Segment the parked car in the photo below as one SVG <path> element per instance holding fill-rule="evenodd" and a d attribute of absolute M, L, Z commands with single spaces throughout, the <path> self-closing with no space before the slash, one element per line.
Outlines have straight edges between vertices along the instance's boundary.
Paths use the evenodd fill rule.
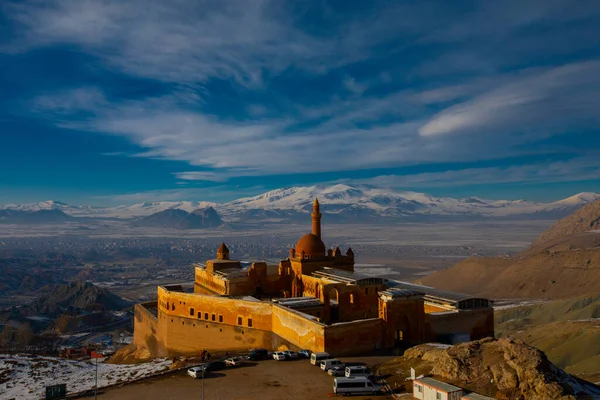
<path fill-rule="evenodd" d="M 239 357 L 232 357 L 225 360 L 225 364 L 228 366 L 239 366 L 243 364 L 243 360 Z"/>
<path fill-rule="evenodd" d="M 345 366 L 336 366 L 332 368 L 331 368 L 327 371 L 328 375 L 336 377 L 340 377 L 345 375 Z"/>
<path fill-rule="evenodd" d="M 252 349 L 248 357 L 248 359 L 253 361 L 264 360 L 268 358 L 269 354 L 268 350 L 263 348 L 259 348 L 255 349 Z"/>
<path fill-rule="evenodd" d="M 297 359 L 298 357 L 298 353 L 294 351 L 289 351 L 283 351 L 287 359 Z"/>
<path fill-rule="evenodd" d="M 337 367 L 341 366 L 345 367 L 345 364 L 341 361 L 337 359 L 325 359 L 327 360 L 322 360 L 320 363 L 320 367 L 323 371 L 327 372 L 330 368 Z"/>
<path fill-rule="evenodd" d="M 278 361 L 281 361 L 286 360 L 286 356 L 284 352 L 277 352 L 273 353 L 273 358 Z"/>
<path fill-rule="evenodd" d="M 193 367 L 189 369 L 188 370 L 188 375 L 195 379 L 198 379 L 203 377 L 203 375 L 202 371 L 204 370 L 204 376 L 206 376 L 207 372 L 204 366 L 196 366 L 198 367 Z"/>
<path fill-rule="evenodd" d="M 227 365 L 224 361 L 220 360 L 218 361 L 214 361 L 203 364 L 201 366 L 205 368 L 206 371 L 215 371 L 225 369 Z"/>
<path fill-rule="evenodd" d="M 309 359 L 312 353 L 311 350 L 303 349 L 298 352 L 299 356 L 299 357 Z"/>
<path fill-rule="evenodd" d="M 372 377 L 373 375 L 369 369 L 365 366 L 350 366 L 345 368 L 345 377 L 360 377 L 362 376 L 367 377 Z"/>

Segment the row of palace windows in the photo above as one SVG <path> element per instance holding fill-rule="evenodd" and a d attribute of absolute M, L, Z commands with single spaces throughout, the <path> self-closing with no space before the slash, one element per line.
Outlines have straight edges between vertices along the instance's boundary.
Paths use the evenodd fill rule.
<path fill-rule="evenodd" d="M 165 302 L 161 301 L 160 304 L 161 307 L 164 308 L 168 311 L 170 308 L 172 312 L 173 311 L 175 310 L 175 304 L 173 303 Z"/>
<path fill-rule="evenodd" d="M 209 319 L 209 313 L 207 312 L 202 313 L 200 310 L 196 313 L 194 308 L 190 308 L 189 313 L 190 316 L 197 316 L 198 319 L 202 319 L 203 316 L 205 320 L 209 320 L 213 322 L 217 322 L 217 314 L 211 313 Z M 247 326 L 252 328 L 253 323 L 251 318 L 247 318 Z M 243 318 L 238 316 L 237 324 L 241 326 L 243 325 Z M 223 324 L 224 320 L 223 315 L 218 315 L 218 322 Z"/>
<path fill-rule="evenodd" d="M 171 319 L 171 323 L 174 323 L 174 319 L 172 317 Z M 191 326 L 196 327 L 196 324 L 194 323 L 191 324 L 193 325 Z M 218 330 L 221 332 L 223 332 L 223 329 L 221 328 Z M 182 325 L 185 325 L 185 321 L 182 321 Z M 205 328 L 209 328 L 209 325 L 206 325 Z M 241 333 L 244 334 L 244 330 L 242 330 Z M 198 323 L 198 327 L 201 327 L 200 323 L 199 325 Z M 189 325 L 189 322 L 188 323 Z"/>

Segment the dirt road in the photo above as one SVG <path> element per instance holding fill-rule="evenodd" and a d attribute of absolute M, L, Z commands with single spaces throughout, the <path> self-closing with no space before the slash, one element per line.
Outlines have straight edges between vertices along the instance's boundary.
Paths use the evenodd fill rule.
<path fill-rule="evenodd" d="M 333 378 L 311 364 L 307 359 L 289 361 L 263 361 L 255 363 L 250 363 L 246 366 L 213 372 L 204 380 L 204 400 L 247 400 L 251 399 L 268 400 L 303 400 L 308 399 L 313 400 L 329 398 L 329 394 L 333 392 Z M 103 400 L 122 400 L 155 399 L 167 400 L 202 399 L 202 379 L 192 379 L 183 371 L 174 374 L 103 391 L 99 398 Z M 371 366 L 386 361 L 390 357 L 345 358 L 344 362 L 363 362 Z M 388 396 L 357 396 L 353 399 L 392 399 Z"/>

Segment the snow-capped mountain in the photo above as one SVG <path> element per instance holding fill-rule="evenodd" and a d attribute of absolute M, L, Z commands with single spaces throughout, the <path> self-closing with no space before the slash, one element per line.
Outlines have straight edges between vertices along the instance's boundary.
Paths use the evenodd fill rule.
<path fill-rule="evenodd" d="M 476 197 L 461 199 L 446 197 L 438 197 L 416 192 L 391 190 L 378 188 L 353 186 L 339 184 L 334 186 L 320 186 L 296 187 L 274 190 L 254 197 L 244 198 L 216 206 L 222 215 L 231 216 L 250 210 L 291 210 L 303 213 L 310 212 L 314 198 L 318 197 L 322 205 L 322 212 L 329 214 L 339 214 L 393 216 L 421 215 L 492 216 L 501 217 L 505 216 L 559 212 L 566 214 L 589 202 L 600 200 L 600 193 L 583 193 L 551 203 L 540 203 L 521 200 L 489 200 Z"/>
<path fill-rule="evenodd" d="M 123 219 L 143 217 L 168 210 L 183 210 L 189 213 L 212 206 L 226 221 L 243 221 L 249 219 L 260 219 L 273 218 L 290 220 L 308 214 L 311 210 L 313 200 L 317 196 L 322 206 L 321 211 L 333 219 L 354 220 L 381 218 L 391 219 L 412 216 L 503 217 L 513 216 L 558 218 L 571 213 L 577 208 L 587 203 L 600 200 L 600 193 L 581 193 L 555 202 L 545 203 L 520 200 L 491 200 L 474 197 L 459 199 L 447 197 L 437 197 L 422 193 L 378 188 L 367 186 L 353 186 L 341 184 L 330 186 L 310 186 L 285 188 L 274 190 L 252 197 L 242 198 L 222 204 L 186 201 L 176 202 L 149 202 L 105 208 L 85 206 L 74 206 L 55 201 L 48 201 L 32 204 L 10 205 L 0 206 L 0 210 L 12 210 L 26 212 L 42 210 L 60 210 L 71 216 L 79 217 L 84 216 L 100 218 L 119 218 Z"/>

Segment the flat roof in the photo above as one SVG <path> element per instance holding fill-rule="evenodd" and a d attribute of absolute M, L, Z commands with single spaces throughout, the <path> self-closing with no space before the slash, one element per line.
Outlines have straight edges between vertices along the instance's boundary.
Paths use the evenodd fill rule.
<path fill-rule="evenodd" d="M 383 296 L 388 296 L 392 298 L 403 297 L 418 296 L 422 296 L 425 294 L 424 293 L 416 290 L 408 289 L 392 288 L 384 291 L 380 291 L 379 294 Z"/>
<path fill-rule="evenodd" d="M 390 288 L 413 290 L 421 292 L 427 297 L 434 300 L 439 300 L 449 302 L 458 302 L 464 300 L 476 298 L 475 296 L 433 288 L 432 287 L 415 284 L 401 281 L 394 281 L 388 281 Z"/>
<path fill-rule="evenodd" d="M 462 391 L 462 388 L 428 377 L 423 377 L 425 378 L 415 379 L 414 382 L 419 382 L 428 386 L 450 393 L 458 391 Z"/>
<path fill-rule="evenodd" d="M 461 399 L 462 400 L 497 400 L 491 397 L 472 392 L 467 395 L 463 395 Z"/>
<path fill-rule="evenodd" d="M 359 274 L 353 271 L 349 271 L 328 267 L 323 267 L 323 268 L 313 272 L 311 275 L 315 277 L 328 279 L 334 281 L 342 283 L 355 284 L 376 284 L 383 283 L 387 281 L 385 278 L 376 277 L 367 275 Z"/>

